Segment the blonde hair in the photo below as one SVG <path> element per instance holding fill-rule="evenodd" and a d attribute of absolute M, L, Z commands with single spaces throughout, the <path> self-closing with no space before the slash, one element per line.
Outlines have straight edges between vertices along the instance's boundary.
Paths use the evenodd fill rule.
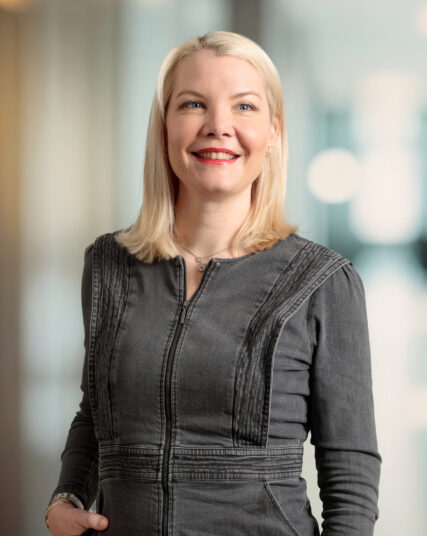
<path fill-rule="evenodd" d="M 279 131 L 275 146 L 269 156 L 264 159 L 262 170 L 256 180 L 252 183 L 251 208 L 242 225 L 232 240 L 231 247 L 234 254 L 241 248 L 251 252 L 271 247 L 279 240 L 286 238 L 297 230 L 298 226 L 290 225 L 285 218 L 284 207 L 286 191 L 288 155 L 288 144 L 282 88 L 279 75 L 272 61 L 262 48 L 253 41 L 237 33 L 222 31 L 213 31 L 199 37 L 192 37 L 169 51 L 163 61 L 159 71 L 156 91 L 153 99 L 148 125 L 144 169 L 143 202 L 136 221 L 129 227 L 117 233 L 115 237 L 117 242 L 125 247 L 140 260 L 150 263 L 156 260 L 170 259 L 180 254 L 174 235 L 175 207 L 179 185 L 179 181 L 172 170 L 167 155 L 165 140 L 165 122 L 167 109 L 174 84 L 177 67 L 185 57 L 206 49 L 214 50 L 217 55 L 232 55 L 245 59 L 255 66 L 265 82 L 266 86 L 271 120 L 277 115 L 279 122 Z"/>

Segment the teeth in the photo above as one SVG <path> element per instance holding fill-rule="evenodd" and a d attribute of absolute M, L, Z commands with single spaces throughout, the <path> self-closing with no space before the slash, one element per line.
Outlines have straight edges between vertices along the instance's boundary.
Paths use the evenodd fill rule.
<path fill-rule="evenodd" d="M 232 159 L 236 157 L 228 153 L 220 152 L 207 152 L 205 153 L 195 153 L 197 154 L 203 158 L 216 159 Z"/>

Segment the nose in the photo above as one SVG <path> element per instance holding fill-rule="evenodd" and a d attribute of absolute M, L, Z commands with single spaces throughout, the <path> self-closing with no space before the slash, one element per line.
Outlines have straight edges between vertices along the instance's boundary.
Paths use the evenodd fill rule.
<path fill-rule="evenodd" d="M 225 105 L 216 105 L 218 106 L 213 106 L 208 109 L 205 115 L 205 121 L 202 130 L 202 135 L 207 136 L 214 136 L 218 137 L 225 136 L 233 136 L 234 130 L 231 111 L 229 111 Z"/>

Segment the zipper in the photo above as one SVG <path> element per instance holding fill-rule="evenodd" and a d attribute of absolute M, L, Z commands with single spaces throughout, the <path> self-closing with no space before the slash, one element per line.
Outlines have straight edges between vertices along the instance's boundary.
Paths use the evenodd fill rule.
<path fill-rule="evenodd" d="M 171 412 L 171 380 L 172 368 L 177 345 L 183 326 L 185 322 L 189 305 L 198 294 L 208 273 L 212 271 L 214 265 L 211 259 L 206 266 L 199 286 L 193 295 L 190 300 L 186 300 L 186 274 L 185 261 L 183 261 L 184 271 L 184 300 L 181 306 L 181 310 L 179 320 L 176 327 L 174 335 L 168 355 L 166 369 L 165 394 L 166 433 L 162 464 L 163 511 L 163 517 L 162 536 L 168 536 L 168 520 L 169 498 L 168 475 L 172 425 Z"/>

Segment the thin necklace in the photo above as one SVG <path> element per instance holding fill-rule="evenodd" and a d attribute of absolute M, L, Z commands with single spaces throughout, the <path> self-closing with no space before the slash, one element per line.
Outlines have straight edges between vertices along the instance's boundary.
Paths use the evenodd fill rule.
<path fill-rule="evenodd" d="M 210 257 L 212 258 L 215 254 L 226 250 L 230 248 L 229 247 L 219 250 L 211 254 L 203 256 L 198 256 L 192 252 L 185 246 L 183 245 L 181 241 L 177 239 L 177 240 L 181 246 L 182 247 L 188 252 L 195 257 L 195 261 L 201 264 L 197 267 L 199 271 L 203 272 L 205 268 L 209 261 L 202 261 L 203 258 Z"/>

